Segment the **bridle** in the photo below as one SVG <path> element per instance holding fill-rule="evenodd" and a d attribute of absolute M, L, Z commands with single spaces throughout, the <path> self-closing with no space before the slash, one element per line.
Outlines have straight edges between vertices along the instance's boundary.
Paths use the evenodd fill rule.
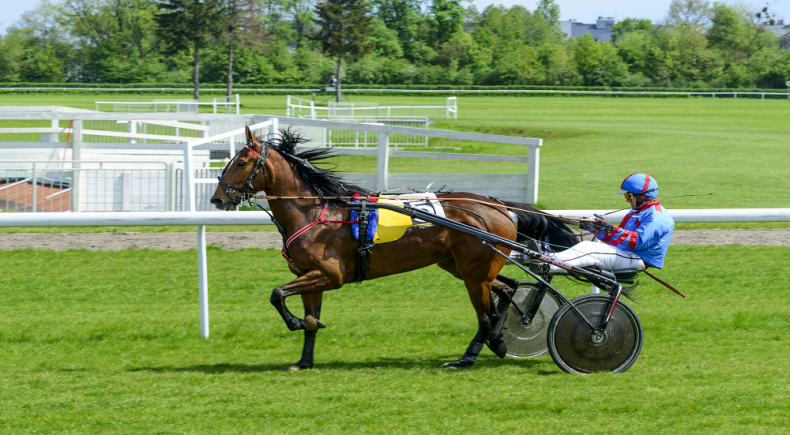
<path fill-rule="evenodd" d="M 219 184 L 230 199 L 232 206 L 237 206 L 243 202 L 250 201 L 253 192 L 252 182 L 259 172 L 263 173 L 265 187 L 267 179 L 264 165 L 273 147 L 269 142 L 261 142 L 263 156 L 252 148 L 253 143 L 252 139 L 248 139 L 246 145 L 227 163 L 218 179 Z M 229 167 L 237 161 L 241 153 L 246 149 L 253 153 L 257 158 L 254 168 L 243 187 L 239 188 L 226 183 L 223 179 Z M 232 191 L 238 192 L 238 195 L 234 195 Z"/>

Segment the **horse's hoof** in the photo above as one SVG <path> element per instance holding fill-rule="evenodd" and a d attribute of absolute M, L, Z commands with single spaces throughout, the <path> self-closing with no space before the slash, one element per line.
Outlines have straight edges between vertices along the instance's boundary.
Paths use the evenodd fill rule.
<path fill-rule="evenodd" d="M 295 371 L 299 371 L 303 369 L 295 365 L 289 364 L 290 365 L 286 365 L 282 370 L 282 371 L 286 372 Z"/>
<path fill-rule="evenodd" d="M 315 331 L 319 329 L 323 329 L 327 327 L 319 320 L 315 318 L 311 315 L 307 315 L 303 321 L 305 330 L 310 331 Z"/>
<path fill-rule="evenodd" d="M 286 325 L 291 332 L 307 329 L 306 328 L 305 322 L 301 319 L 295 318 L 297 319 L 293 322 L 286 322 Z"/>
<path fill-rule="evenodd" d="M 441 368 L 446 369 L 453 369 L 466 368 L 470 367 L 474 365 L 476 361 L 462 358 L 458 360 L 446 363 L 441 366 Z"/>
<path fill-rule="evenodd" d="M 493 353 L 500 358 L 505 358 L 507 354 L 508 349 L 508 345 L 503 340 L 500 339 L 492 341 L 486 341 L 486 344 Z"/>

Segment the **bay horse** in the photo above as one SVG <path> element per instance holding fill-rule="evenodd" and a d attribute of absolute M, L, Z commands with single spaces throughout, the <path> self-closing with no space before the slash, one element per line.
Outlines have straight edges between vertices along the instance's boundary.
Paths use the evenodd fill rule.
<path fill-rule="evenodd" d="M 296 149 L 307 140 L 288 130 L 280 130 L 278 138 L 262 142 L 246 128 L 247 144 L 229 162 L 223 171 L 210 202 L 220 209 L 234 209 L 256 192 L 265 192 L 267 196 L 297 198 L 269 199 L 270 211 L 282 231 L 284 240 L 299 233 L 288 245 L 286 257 L 290 256 L 289 269 L 297 278 L 274 289 L 270 299 L 290 331 L 305 330 L 302 357 L 296 364 L 286 366 L 283 370 L 298 370 L 314 367 L 313 355 L 317 330 L 325 326 L 320 321 L 322 294 L 354 282 L 359 242 L 351 237 L 350 212 L 345 199 L 357 193 L 365 197 L 371 193 L 367 189 L 343 182 L 335 171 L 314 166 L 335 155 L 330 148 Z M 498 337 L 489 337 L 493 326 L 504 319 L 493 302 L 492 289 L 505 304 L 505 310 L 517 286 L 516 280 L 498 274 L 507 261 L 484 246 L 479 239 L 435 225 L 411 228 L 398 240 L 373 246 L 368 257 L 365 279 L 372 279 L 419 269 L 435 264 L 464 283 L 477 317 L 478 330 L 463 357 L 441 366 L 447 368 L 469 367 L 474 364 L 485 343 L 500 357 L 504 357 L 506 348 Z M 447 218 L 523 243 L 529 238 L 544 240 L 558 246 L 571 246 L 576 243 L 575 235 L 560 218 L 532 213 L 540 210 L 525 204 L 503 201 L 470 193 L 436 193 L 442 204 Z M 286 297 L 300 295 L 304 306 L 305 318 L 297 318 L 286 306 Z M 515 207 L 518 223 L 514 224 L 506 207 Z M 511 251 L 502 247 L 504 254 Z"/>

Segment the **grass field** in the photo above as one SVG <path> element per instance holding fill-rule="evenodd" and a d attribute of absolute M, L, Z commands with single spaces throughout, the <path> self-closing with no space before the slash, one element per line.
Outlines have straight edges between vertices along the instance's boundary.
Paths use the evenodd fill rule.
<path fill-rule="evenodd" d="M 685 301 L 645 278 L 640 288 L 641 302 L 632 305 L 644 323 L 645 343 L 640 360 L 623 375 L 566 376 L 548 356 L 530 360 L 499 360 L 486 350 L 473 370 L 445 371 L 437 367 L 460 356 L 477 328 L 463 285 L 436 267 L 368 282 L 326 294 L 322 319 L 329 326 L 319 334 L 314 371 L 283 373 L 280 368 L 299 359 L 301 334 L 289 333 L 268 301 L 271 289 L 291 279 L 277 250 L 209 250 L 211 339 L 199 337 L 195 252 L 139 251 L 112 252 L 21 250 L 0 252 L 0 386 L 0 432 L 5 433 L 526 433 L 668 433 L 782 433 L 790 426 L 790 361 L 787 357 L 790 308 L 783 281 L 790 271 L 788 247 L 672 247 L 660 276 L 690 295 Z M 788 207 L 787 132 L 790 107 L 786 101 L 687 99 L 531 98 L 460 98 L 460 119 L 436 122 L 436 128 L 545 138 L 541 159 L 540 207 L 547 208 L 621 208 L 625 202 L 616 193 L 618 183 L 629 173 L 647 171 L 660 181 L 662 196 L 715 192 L 713 197 L 670 199 L 667 208 Z M 391 171 L 476 172 L 512 173 L 526 170 L 519 165 L 456 162 L 439 168 L 409 159 L 392 159 Z M 93 109 L 93 102 L 118 95 L 3 95 L 0 105 L 60 105 Z M 430 146 L 461 146 L 464 152 L 526 155 L 527 148 L 438 140 Z M 285 97 L 242 97 L 244 112 L 284 114 Z M 193 230 L 188 227 L 110 227 L 77 229 L 40 229 L 45 232 L 146 231 Z M 373 172 L 374 159 L 337 159 L 342 171 Z M 589 288 L 562 281 L 559 287 L 571 297 Z M 787 224 L 735 224 L 716 227 L 781 227 Z M 405 102 L 412 98 L 386 97 L 378 100 Z M 2 232 L 27 232 L 31 229 L 5 228 Z M 290 306 L 298 313 L 299 300 L 291 299 Z M 353 101 L 374 100 L 351 95 Z"/>
<path fill-rule="evenodd" d="M 663 277 L 690 295 L 685 301 L 652 282 L 642 281 L 640 304 L 632 304 L 644 323 L 645 343 L 640 360 L 625 374 L 566 375 L 546 356 L 530 360 L 499 360 L 485 349 L 477 366 L 467 371 L 444 371 L 438 366 L 461 355 L 475 331 L 474 315 L 461 284 L 436 267 L 347 287 L 326 294 L 322 318 L 329 327 L 319 334 L 314 371 L 280 372 L 283 365 L 297 361 L 301 346 L 301 333 L 289 333 L 268 301 L 271 289 L 290 278 L 276 250 L 209 250 L 211 317 L 211 339 L 199 338 L 194 251 L 59 252 L 26 250 L 0 252 L 0 385 L 0 433 L 273 433 L 521 433 L 604 434 L 783 433 L 790 425 L 790 361 L 787 357 L 790 308 L 783 281 L 790 271 L 786 260 L 790 247 L 729 247 L 671 247 Z M 581 294 L 588 288 L 559 280 L 567 295 Z M 295 298 L 289 302 L 296 313 L 300 304 Z"/>

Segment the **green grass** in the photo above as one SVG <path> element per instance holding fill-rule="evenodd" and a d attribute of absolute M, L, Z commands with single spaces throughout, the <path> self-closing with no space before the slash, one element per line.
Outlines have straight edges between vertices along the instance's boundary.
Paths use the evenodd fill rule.
<path fill-rule="evenodd" d="M 632 305 L 644 323 L 645 341 L 641 359 L 625 374 L 566 375 L 547 356 L 528 360 L 499 360 L 486 349 L 474 369 L 446 372 L 437 366 L 461 355 L 475 331 L 474 314 L 461 283 L 436 267 L 350 286 L 325 294 L 322 318 L 329 327 L 319 334 L 314 371 L 283 373 L 280 368 L 299 359 L 302 334 L 289 332 L 267 300 L 272 288 L 291 279 L 276 250 L 209 250 L 211 339 L 199 338 L 195 252 L 129 251 L 110 252 L 21 250 L 0 252 L 0 346 L 3 355 L 0 359 L 0 429 L 4 433 L 474 433 L 495 433 L 781 433 L 790 425 L 790 361 L 787 357 L 790 306 L 783 282 L 790 269 L 786 260 L 790 247 L 725 247 L 672 247 L 661 276 L 691 296 L 685 301 L 645 278 L 640 288 L 641 303 Z M 556 284 L 568 295 L 580 294 L 588 289 L 560 279 Z M 288 300 L 294 312 L 300 312 L 298 297 Z"/>
<path fill-rule="evenodd" d="M 459 119 L 437 121 L 432 128 L 543 138 L 545 143 L 541 149 L 539 207 L 550 209 L 622 208 L 626 203 L 616 192 L 622 179 L 634 172 L 648 172 L 660 182 L 662 198 L 678 195 L 715 193 L 711 196 L 667 199 L 667 208 L 764 208 L 787 207 L 790 202 L 790 172 L 786 167 L 790 154 L 787 139 L 789 132 L 790 100 L 712 99 L 706 98 L 674 99 L 538 97 L 533 98 L 485 97 L 461 96 L 459 100 Z M 389 170 L 398 173 L 426 172 L 439 173 L 526 173 L 526 165 L 489 162 L 444 161 L 392 158 Z M 0 95 L 0 105 L 61 105 L 92 108 L 94 101 L 118 97 L 113 95 L 32 95 Z M 492 154 L 527 155 L 527 147 L 451 140 L 432 140 L 429 147 L 459 146 L 465 152 Z M 285 114 L 285 96 L 243 96 L 242 109 L 244 113 Z M 349 172 L 375 172 L 375 157 L 343 157 L 335 160 L 339 170 Z M 445 98 L 381 96 L 375 97 L 349 94 L 353 102 L 442 103 Z M 735 224 L 740 228 L 788 226 L 784 224 Z M 705 224 L 706 228 L 721 227 L 717 224 Z M 163 98 L 168 96 L 152 95 L 144 98 Z"/>

